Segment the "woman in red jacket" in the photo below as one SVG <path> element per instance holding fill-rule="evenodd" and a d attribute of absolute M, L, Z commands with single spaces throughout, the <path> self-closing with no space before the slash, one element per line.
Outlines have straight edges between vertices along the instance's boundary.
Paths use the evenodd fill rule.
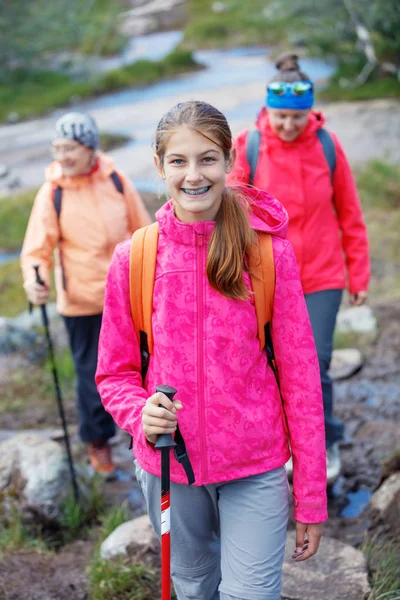
<path fill-rule="evenodd" d="M 308 76 L 299 69 L 298 56 L 286 52 L 277 59 L 278 74 L 273 77 L 267 86 L 266 105 L 258 115 L 255 132 L 243 131 L 235 140 L 237 159 L 229 180 L 230 184 L 249 184 L 272 193 L 285 207 L 289 216 L 288 238 L 294 247 L 304 293 L 313 329 L 319 359 L 324 403 L 327 450 L 327 467 L 328 483 L 332 483 L 340 473 L 339 441 L 343 436 L 343 423 L 333 415 L 332 381 L 328 373 L 332 352 L 334 327 L 344 288 L 348 287 L 350 303 L 359 306 L 366 301 L 370 270 L 367 234 L 352 173 L 340 143 L 334 134 L 323 129 L 325 120 L 322 114 L 311 110 L 314 100 L 313 85 Z"/>

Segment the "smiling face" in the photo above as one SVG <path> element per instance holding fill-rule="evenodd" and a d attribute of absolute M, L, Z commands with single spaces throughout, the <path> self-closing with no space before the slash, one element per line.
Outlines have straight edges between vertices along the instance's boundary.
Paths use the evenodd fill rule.
<path fill-rule="evenodd" d="M 174 201 L 174 207 L 177 218 L 184 222 L 207 221 L 214 220 L 220 207 L 226 176 L 232 169 L 234 161 L 234 150 L 227 160 L 222 149 L 211 137 L 205 137 L 200 133 L 186 126 L 182 126 L 169 135 L 162 164 L 158 156 L 154 157 L 157 168 L 160 174 L 166 181 L 170 193 Z"/>
<path fill-rule="evenodd" d="M 306 128 L 308 121 L 309 110 L 277 109 L 268 108 L 268 116 L 270 125 L 275 134 L 283 141 L 290 142 L 294 141 Z"/>
<path fill-rule="evenodd" d="M 60 138 L 55 140 L 52 144 L 52 152 L 54 157 L 61 165 L 64 177 L 74 177 L 87 174 L 92 170 L 95 162 L 95 151 L 92 149 L 85 146 L 74 140 L 64 139 Z"/>

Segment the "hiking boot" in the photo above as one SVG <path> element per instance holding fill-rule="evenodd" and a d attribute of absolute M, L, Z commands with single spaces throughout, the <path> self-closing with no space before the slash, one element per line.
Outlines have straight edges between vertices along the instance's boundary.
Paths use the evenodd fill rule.
<path fill-rule="evenodd" d="M 113 462 L 111 452 L 111 448 L 107 441 L 105 442 L 95 442 L 89 443 L 87 447 L 91 466 L 96 473 L 107 476 L 112 476 L 116 470 L 116 466 Z"/>
<path fill-rule="evenodd" d="M 341 471 L 341 463 L 339 449 L 339 445 L 336 441 L 331 447 L 327 449 L 327 483 L 330 487 L 336 480 L 339 476 Z"/>

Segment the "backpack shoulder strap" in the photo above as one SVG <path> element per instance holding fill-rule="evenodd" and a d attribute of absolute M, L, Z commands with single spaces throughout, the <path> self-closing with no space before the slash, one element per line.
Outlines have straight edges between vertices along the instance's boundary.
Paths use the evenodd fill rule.
<path fill-rule="evenodd" d="M 336 150 L 333 139 L 329 131 L 323 128 L 321 128 L 316 131 L 316 134 L 322 146 L 324 154 L 330 170 L 332 184 L 336 165 Z"/>
<path fill-rule="evenodd" d="M 110 175 L 110 177 L 112 180 L 116 189 L 119 193 L 123 195 L 124 192 L 123 185 L 122 181 L 117 171 L 113 171 Z"/>
<path fill-rule="evenodd" d="M 58 222 L 60 219 L 61 210 L 62 204 L 62 197 L 63 191 L 62 187 L 58 186 L 57 186 L 53 188 L 53 203 L 57 216 Z"/>
<path fill-rule="evenodd" d="M 273 311 L 273 304 L 275 288 L 275 269 L 272 244 L 272 236 L 264 232 L 258 232 L 258 240 L 259 244 L 254 249 L 250 257 L 249 265 L 250 269 L 252 287 L 254 295 L 258 330 L 258 334 L 261 349 L 265 348 L 266 342 L 265 334 L 266 328 L 271 322 Z"/>
<path fill-rule="evenodd" d="M 141 347 L 142 363 L 143 369 L 143 351 L 150 355 L 153 351 L 152 321 L 153 295 L 155 276 L 158 240 L 158 223 L 154 223 L 150 225 L 139 229 L 133 234 L 130 255 L 130 272 L 129 277 L 131 313 L 136 333 Z M 145 374 L 142 369 L 142 375 L 144 380 Z"/>
<path fill-rule="evenodd" d="M 261 132 L 256 128 L 248 132 L 247 142 L 246 155 L 247 161 L 250 167 L 249 185 L 253 186 L 257 165 L 258 161 L 260 144 L 261 138 Z"/>

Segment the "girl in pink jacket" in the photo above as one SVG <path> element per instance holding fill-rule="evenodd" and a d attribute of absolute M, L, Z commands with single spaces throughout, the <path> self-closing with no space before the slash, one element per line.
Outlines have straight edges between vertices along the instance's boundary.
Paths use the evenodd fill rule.
<path fill-rule="evenodd" d="M 215 600 L 279 600 L 288 515 L 288 486 L 284 466 L 292 451 L 294 466 L 294 517 L 297 522 L 294 561 L 306 560 L 317 551 L 327 513 L 324 425 L 318 360 L 294 254 L 290 243 L 286 241 L 287 215 L 280 203 L 266 193 L 226 187 L 226 176 L 232 169 L 235 157 L 230 128 L 222 113 L 203 102 L 185 102 L 174 107 L 161 119 L 155 136 L 155 163 L 162 178 L 166 180 L 172 199 L 157 212 L 159 232 L 153 304 L 152 326 L 154 347 L 145 379 L 142 383 L 140 350 L 131 315 L 129 285 L 129 240 L 116 248 L 108 276 L 96 379 L 103 403 L 120 427 L 132 435 L 137 477 L 144 493 L 150 518 L 156 533 L 160 536 L 160 456 L 153 446 L 159 434 L 175 432 L 178 420 L 195 476 L 195 484 L 189 486 L 181 463 L 171 460 L 171 503 L 172 577 L 178 599 Z M 282 396 L 257 335 L 257 322 L 247 263 L 250 251 L 256 242 L 256 231 L 271 232 L 276 281 L 271 331 Z M 177 388 L 179 400 L 172 401 L 154 389 L 161 383 Z"/>
<path fill-rule="evenodd" d="M 334 327 L 344 288 L 348 287 L 350 304 L 359 305 L 366 301 L 370 271 L 367 233 L 353 176 L 340 143 L 334 134 L 324 129 L 325 120 L 322 114 L 311 111 L 314 99 L 313 85 L 306 74 L 300 71 L 296 55 L 287 52 L 279 57 L 276 64 L 279 71 L 270 81 L 267 87 L 266 107 L 260 112 L 253 133 L 246 130 L 239 134 L 234 142 L 237 153 L 237 160 L 229 178 L 230 185 L 249 184 L 273 194 L 283 204 L 289 215 L 288 240 L 293 244 L 316 344 L 320 367 L 324 407 L 327 454 L 327 469 L 328 481 L 331 485 L 340 474 L 340 460 L 338 442 L 343 438 L 343 424 L 333 413 L 333 391 L 329 370 L 332 353 Z"/>

